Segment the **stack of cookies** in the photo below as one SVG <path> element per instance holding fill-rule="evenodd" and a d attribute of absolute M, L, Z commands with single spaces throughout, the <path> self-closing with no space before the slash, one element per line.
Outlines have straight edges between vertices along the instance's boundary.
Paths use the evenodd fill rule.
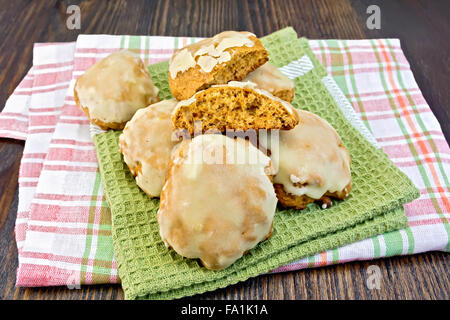
<path fill-rule="evenodd" d="M 176 51 L 169 62 L 169 83 L 174 99 L 159 101 L 158 91 L 142 61 L 129 52 L 121 51 L 112 54 L 89 69 L 78 79 L 74 89 L 76 102 L 86 113 L 92 122 L 105 129 L 124 129 L 119 139 L 120 152 L 139 186 L 149 197 L 161 199 L 157 217 L 162 241 L 183 257 L 200 259 L 206 268 L 215 270 L 226 268 L 262 241 L 270 237 L 277 204 L 303 210 L 309 203 L 316 202 L 323 208 L 331 206 L 334 198 L 342 200 L 348 196 L 351 188 L 350 157 L 339 136 L 332 126 L 323 119 L 309 112 L 296 109 L 291 105 L 294 95 L 294 83 L 269 62 L 268 52 L 254 33 L 227 31 Z"/>

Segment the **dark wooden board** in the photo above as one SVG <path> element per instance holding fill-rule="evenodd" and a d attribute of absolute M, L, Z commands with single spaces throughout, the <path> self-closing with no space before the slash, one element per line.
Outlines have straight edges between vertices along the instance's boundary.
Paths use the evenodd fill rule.
<path fill-rule="evenodd" d="M 75 41 L 79 33 L 91 33 L 184 36 L 211 36 L 223 30 L 247 30 L 262 36 L 287 26 L 293 26 L 299 35 L 313 39 L 326 38 L 354 39 L 371 38 L 400 38 L 401 44 L 424 96 L 442 126 L 446 139 L 450 140 L 450 43 L 448 36 L 450 32 L 450 1 L 444 0 L 391 0 L 387 1 L 371 0 L 312 0 L 304 1 L 276 0 L 256 1 L 234 0 L 212 1 L 205 0 L 191 1 L 62 1 L 0 0 L 0 102 L 2 106 L 31 66 L 33 42 Z M 449 254 L 439 252 L 381 259 L 257 277 L 230 287 L 193 297 L 197 299 L 450 299 Z M 19 165 L 24 143 L 0 137 L 0 299 L 123 299 L 123 293 L 119 285 L 82 286 L 81 291 L 55 287 L 43 288 L 14 288 L 17 263 L 17 251 L 14 239 L 14 223 L 18 202 L 17 181 Z M 68 30 L 66 26 L 66 7 L 75 3 L 81 7 L 81 30 Z M 373 3 L 381 8 L 381 30 L 369 30 L 366 26 L 366 8 Z M 382 273 L 380 290 L 371 290 L 366 287 L 367 269 L 371 265 L 378 265 Z"/>

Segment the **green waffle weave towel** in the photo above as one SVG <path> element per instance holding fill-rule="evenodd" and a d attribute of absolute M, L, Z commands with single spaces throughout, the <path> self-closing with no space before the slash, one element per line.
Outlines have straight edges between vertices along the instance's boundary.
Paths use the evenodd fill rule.
<path fill-rule="evenodd" d="M 262 38 L 262 42 L 269 52 L 270 62 L 279 67 L 285 67 L 292 63 L 302 63 L 302 59 L 308 56 L 312 69 L 294 79 L 296 93 L 293 103 L 294 107 L 314 112 L 331 123 L 338 131 L 352 158 L 352 191 L 349 198 L 323 211 L 314 203 L 302 211 L 278 209 L 274 219 L 274 230 L 271 238 L 261 243 L 227 269 L 219 271 L 210 271 L 201 266 L 197 260 L 183 258 L 171 249 L 167 249 L 160 238 L 156 215 L 160 200 L 148 198 L 137 186 L 118 150 L 118 138 L 121 132 L 114 131 L 98 134 L 94 137 L 104 189 L 112 214 L 112 228 L 114 248 L 120 276 L 126 299 L 172 299 L 217 289 L 268 272 L 272 269 L 307 256 L 386 232 L 406 227 L 406 219 L 402 205 L 418 197 L 419 192 L 405 175 L 397 169 L 384 153 L 370 144 L 348 121 L 338 106 L 322 80 L 328 74 L 309 49 L 306 39 L 298 39 L 293 28 L 287 28 Z M 163 62 L 149 67 L 154 82 L 160 89 L 161 100 L 171 97 L 168 81 L 168 62 Z"/>

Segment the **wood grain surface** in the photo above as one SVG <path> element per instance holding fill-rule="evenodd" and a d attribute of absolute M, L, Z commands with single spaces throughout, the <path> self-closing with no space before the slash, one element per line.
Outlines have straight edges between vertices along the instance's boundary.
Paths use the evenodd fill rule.
<path fill-rule="evenodd" d="M 276 0 L 256 1 L 234 0 L 212 1 L 205 0 L 191 1 L 78 1 L 72 0 L 64 1 L 0 0 L 0 105 L 2 106 L 31 66 L 33 42 L 75 41 L 79 33 L 93 33 L 209 37 L 224 30 L 247 30 L 262 36 L 287 26 L 293 26 L 299 35 L 314 39 L 325 38 L 357 39 L 366 38 L 400 38 L 403 49 L 424 96 L 441 124 L 446 140 L 450 141 L 450 42 L 448 38 L 450 31 L 450 1 L 391 0 L 387 1 L 367 0 L 318 0 L 300 1 Z M 449 254 L 440 252 L 401 257 L 395 257 L 365 262 L 356 262 L 307 270 L 260 276 L 227 288 L 192 297 L 198 299 L 450 299 Z M 14 288 L 17 263 L 17 251 L 14 239 L 14 224 L 18 201 L 17 176 L 24 143 L 9 139 L 0 139 L 0 299 L 123 299 L 123 293 L 119 285 L 82 286 L 79 291 L 61 287 L 37 288 Z M 67 30 L 66 25 L 66 7 L 75 3 L 81 7 L 81 30 Z M 366 26 L 366 8 L 373 3 L 381 8 L 381 30 L 369 30 Z M 382 273 L 380 289 L 367 289 L 367 268 L 371 265 L 379 266 Z"/>

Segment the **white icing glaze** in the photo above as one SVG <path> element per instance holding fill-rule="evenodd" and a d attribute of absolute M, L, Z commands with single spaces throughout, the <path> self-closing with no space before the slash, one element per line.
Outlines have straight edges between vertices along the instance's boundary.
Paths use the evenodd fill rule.
<path fill-rule="evenodd" d="M 243 82 L 249 81 L 255 83 L 258 87 L 267 91 L 273 94 L 278 91 L 283 90 L 294 90 L 294 82 L 281 72 L 278 68 L 268 62 L 247 75 Z"/>
<path fill-rule="evenodd" d="M 236 32 L 237 33 L 233 33 L 229 36 L 221 37 L 223 38 L 219 40 L 218 46 L 217 44 L 216 49 L 218 52 L 222 52 L 227 49 L 234 47 L 239 47 L 244 46 L 251 47 L 254 45 L 253 41 L 249 39 L 247 34 L 244 34 Z"/>
<path fill-rule="evenodd" d="M 274 178 L 274 183 L 282 184 L 286 192 L 298 196 L 306 195 L 314 199 L 319 199 L 327 192 L 341 192 L 351 182 L 350 163 L 350 157 L 348 151 L 342 144 L 340 137 L 331 125 L 323 119 L 312 113 L 296 109 L 300 122 L 293 130 L 279 131 L 278 155 L 272 151 L 271 158 L 274 166 L 278 171 Z M 261 139 L 260 144 L 266 148 L 266 142 Z M 271 151 L 275 150 L 273 145 Z"/>
<path fill-rule="evenodd" d="M 290 177 L 291 182 L 294 183 L 301 183 L 302 181 L 302 179 L 298 177 L 293 174 L 291 174 Z"/>
<path fill-rule="evenodd" d="M 176 53 L 171 60 L 169 66 L 169 71 L 172 78 L 175 78 L 178 72 L 183 72 L 193 67 L 195 67 L 196 63 L 195 59 L 194 58 L 189 50 L 185 48 L 185 49 L 182 50 Z"/>
<path fill-rule="evenodd" d="M 202 71 L 208 73 L 212 71 L 217 64 L 221 64 L 231 60 L 232 53 L 231 48 L 246 46 L 250 47 L 254 46 L 254 42 L 248 37 L 256 35 L 248 32 L 225 31 L 211 38 L 206 39 L 194 44 L 187 46 L 173 55 L 169 63 L 169 71 L 172 79 L 176 77 L 179 72 L 182 73 L 198 65 Z"/>
<path fill-rule="evenodd" d="M 217 59 L 214 58 L 210 56 L 206 56 L 206 55 L 204 56 L 200 56 L 197 62 L 197 63 L 201 68 L 204 72 L 211 72 L 217 63 L 218 62 Z"/>
<path fill-rule="evenodd" d="M 222 52 L 220 56 L 218 57 L 217 62 L 219 64 L 226 62 L 231 60 L 231 54 L 228 52 Z"/>
<path fill-rule="evenodd" d="M 125 162 L 136 176 L 136 182 L 139 187 L 151 197 L 159 197 L 164 181 L 171 152 L 173 148 L 178 142 L 172 139 L 173 126 L 170 117 L 171 112 L 177 102 L 175 99 L 162 101 L 145 108 L 138 110 L 131 120 L 127 123 L 123 132 L 120 136 L 119 141 L 120 150 L 124 157 Z"/>
<path fill-rule="evenodd" d="M 216 57 L 220 56 L 221 53 L 215 49 L 214 43 L 209 45 L 208 46 L 206 45 L 202 46 L 201 48 L 194 53 L 194 57 L 200 56 L 206 54 L 210 55 L 208 56 Z"/>
<path fill-rule="evenodd" d="M 110 123 L 114 122 L 121 123 L 129 121 L 137 110 L 157 101 L 158 93 L 158 89 L 153 83 L 150 75 L 142 60 L 129 51 L 122 50 L 111 54 L 94 65 L 78 78 L 75 88 L 81 106 L 87 108 L 92 119 L 96 119 L 106 123 Z"/>
<path fill-rule="evenodd" d="M 270 234 L 277 201 L 273 186 L 265 171 L 271 160 L 255 147 L 243 139 L 232 139 L 222 135 L 200 135 L 189 141 L 183 141 L 172 156 L 167 178 L 161 196 L 160 208 L 157 216 L 162 240 L 182 256 L 190 258 L 200 258 L 206 267 L 212 269 L 226 268 Z M 251 156 L 255 156 L 262 160 L 252 163 Z M 247 155 L 242 159 L 238 159 L 239 154 Z"/>

